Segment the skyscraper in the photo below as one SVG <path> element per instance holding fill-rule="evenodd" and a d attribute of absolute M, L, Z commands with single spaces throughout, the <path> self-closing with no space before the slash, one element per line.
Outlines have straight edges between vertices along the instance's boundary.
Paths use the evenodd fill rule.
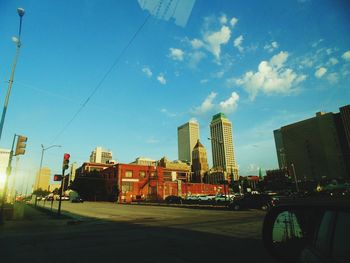
<path fill-rule="evenodd" d="M 192 182 L 203 182 L 203 178 L 204 176 L 208 171 L 209 170 L 206 151 L 204 147 L 200 142 L 199 139 L 192 152 L 192 169 L 193 175 L 191 179 Z"/>
<path fill-rule="evenodd" d="M 192 162 L 192 151 L 197 142 L 199 138 L 199 126 L 198 122 L 190 121 L 178 127 L 178 159 L 185 162 Z"/>
<path fill-rule="evenodd" d="M 232 126 L 231 122 L 227 118 L 223 113 L 219 113 L 213 116 L 210 126 L 211 142 L 212 148 L 213 168 L 219 170 L 223 170 L 225 175 L 225 179 L 227 179 L 228 174 L 233 174 L 233 179 L 238 181 L 238 170 L 235 159 L 234 152 Z"/>
<path fill-rule="evenodd" d="M 274 131 L 274 135 L 277 155 L 280 169 L 287 169 L 294 173 L 297 181 L 319 181 L 324 177 L 330 179 L 350 179 L 350 148 L 348 143 L 350 127 L 350 105 L 341 108 L 339 113 L 327 112 L 329 113 L 319 112 L 314 117 L 284 126 L 279 129 Z"/>
<path fill-rule="evenodd" d="M 40 189 L 44 190 L 48 190 L 49 188 L 50 182 L 51 172 L 50 168 L 46 167 L 42 167 L 40 171 L 39 169 L 36 175 L 36 178 L 34 188 L 34 190 Z"/>
<path fill-rule="evenodd" d="M 96 147 L 95 150 L 93 150 L 90 156 L 90 162 L 93 163 L 101 163 L 105 164 L 110 162 L 111 160 L 112 162 L 112 152 L 106 150 L 101 147 Z"/>

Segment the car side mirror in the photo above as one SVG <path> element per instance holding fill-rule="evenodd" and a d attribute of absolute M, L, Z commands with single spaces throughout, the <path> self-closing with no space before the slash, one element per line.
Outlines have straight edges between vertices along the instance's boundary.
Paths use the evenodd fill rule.
<path fill-rule="evenodd" d="M 302 206 L 280 206 L 274 208 L 268 212 L 265 218 L 263 226 L 263 239 L 264 245 L 268 252 L 276 259 L 281 262 L 298 262 L 301 254 L 306 247 L 311 244 L 315 234 L 315 230 L 318 225 L 324 210 L 316 207 Z"/>

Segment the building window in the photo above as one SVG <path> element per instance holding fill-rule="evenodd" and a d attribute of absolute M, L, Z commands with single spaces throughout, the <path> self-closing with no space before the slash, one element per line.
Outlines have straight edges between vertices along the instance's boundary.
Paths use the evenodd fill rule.
<path fill-rule="evenodd" d="M 122 182 L 122 192 L 124 193 L 133 191 L 133 182 Z"/>
<path fill-rule="evenodd" d="M 139 175 L 141 178 L 145 178 L 146 175 L 145 171 L 141 171 L 140 170 Z"/>
<path fill-rule="evenodd" d="M 133 172 L 131 171 L 126 171 L 125 173 L 125 177 L 132 177 L 133 176 Z"/>

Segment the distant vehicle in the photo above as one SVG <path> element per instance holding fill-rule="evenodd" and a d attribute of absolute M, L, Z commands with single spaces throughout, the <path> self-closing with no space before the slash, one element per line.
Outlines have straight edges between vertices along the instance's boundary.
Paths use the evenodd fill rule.
<path fill-rule="evenodd" d="M 215 195 L 201 195 L 203 196 L 198 196 L 198 200 L 202 202 L 205 201 L 211 201 L 215 200 Z"/>
<path fill-rule="evenodd" d="M 216 195 L 214 199 L 216 202 L 222 202 L 229 201 L 231 199 L 229 195 L 226 196 L 222 194 L 218 194 L 220 195 Z"/>
<path fill-rule="evenodd" d="M 165 198 L 165 202 L 168 204 L 182 204 L 183 202 L 183 198 L 178 196 L 173 195 L 169 195 L 171 196 L 168 196 Z"/>
<path fill-rule="evenodd" d="M 249 194 L 239 198 L 233 200 L 228 204 L 228 208 L 233 209 L 231 210 L 252 209 L 258 209 L 267 210 L 276 205 L 278 201 L 278 198 L 272 197 L 268 195 L 264 194 L 255 194 L 253 195 Z"/>
<path fill-rule="evenodd" d="M 185 199 L 185 202 L 190 203 L 195 203 L 199 202 L 199 198 L 198 196 L 194 196 L 190 195 L 191 196 L 187 196 Z"/>
<path fill-rule="evenodd" d="M 71 199 L 67 196 L 62 196 L 61 200 L 64 201 L 70 200 Z"/>
<path fill-rule="evenodd" d="M 83 199 L 79 197 L 76 197 L 70 200 L 72 201 L 70 202 L 75 203 L 82 203 L 85 201 Z"/>

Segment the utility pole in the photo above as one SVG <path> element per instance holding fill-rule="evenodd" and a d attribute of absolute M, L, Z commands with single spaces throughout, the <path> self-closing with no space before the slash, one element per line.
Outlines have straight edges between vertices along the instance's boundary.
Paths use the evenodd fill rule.
<path fill-rule="evenodd" d="M 299 192 L 299 188 L 296 174 L 294 165 L 292 162 L 291 164 L 293 171 L 294 178 L 297 192 Z"/>

